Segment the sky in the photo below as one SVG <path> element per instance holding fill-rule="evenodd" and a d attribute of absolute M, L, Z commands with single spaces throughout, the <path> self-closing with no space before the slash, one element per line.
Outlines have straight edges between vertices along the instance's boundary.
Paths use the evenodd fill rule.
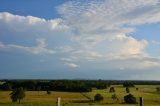
<path fill-rule="evenodd" d="M 0 79 L 98 79 L 121 80 L 160 80 L 160 0 L 37 0 L 0 0 Z"/>

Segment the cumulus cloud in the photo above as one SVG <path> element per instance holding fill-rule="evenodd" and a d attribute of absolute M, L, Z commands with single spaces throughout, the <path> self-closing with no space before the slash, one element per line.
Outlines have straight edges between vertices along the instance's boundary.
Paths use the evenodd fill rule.
<path fill-rule="evenodd" d="M 26 52 L 37 55 L 38 54 L 53 54 L 56 52 L 54 50 L 46 48 L 47 46 L 47 42 L 46 44 L 45 39 L 37 39 L 37 46 L 33 47 L 24 46 L 20 45 L 12 44 L 5 44 L 1 42 L 0 43 L 0 50 L 11 51 L 11 50 L 16 51 L 17 51 L 17 50 L 25 53 Z"/>
<path fill-rule="evenodd" d="M 13 30 L 21 32 L 20 31 L 32 30 L 31 29 L 38 32 L 53 31 L 55 32 L 62 29 L 65 31 L 68 27 L 64 24 L 63 25 L 63 20 L 59 18 L 51 20 L 44 20 L 46 19 L 30 16 L 24 16 L 14 15 L 10 13 L 6 12 L 1 12 L 0 14 L 0 18 L 1 26 L 4 25 Z"/>
<path fill-rule="evenodd" d="M 59 57 L 61 61 L 66 62 L 65 65 L 71 67 L 76 68 L 80 66 L 73 63 L 68 63 L 68 62 L 79 61 L 86 62 L 86 60 L 93 62 L 104 62 L 108 61 L 112 63 L 111 67 L 118 67 L 120 70 L 122 66 L 124 69 L 129 68 L 133 68 L 133 64 L 137 67 L 141 68 L 146 67 L 150 67 L 152 66 L 157 67 L 160 63 L 159 61 L 154 61 L 150 59 L 150 54 L 146 52 L 146 48 L 149 44 L 147 40 L 143 39 L 137 39 L 133 36 L 130 35 L 130 33 L 135 32 L 138 25 L 151 24 L 160 22 L 160 7 L 159 9 L 160 1 L 158 0 L 101 0 L 88 0 L 84 1 L 79 0 L 69 1 L 57 7 L 58 11 L 62 18 L 48 20 L 36 17 L 30 16 L 23 16 L 15 15 L 6 12 L 0 13 L 0 30 L 4 32 L 5 31 L 12 31 L 13 35 L 29 33 L 35 40 L 37 37 L 42 36 L 46 38 L 48 43 L 51 47 L 56 49 L 56 53 L 62 54 Z M 15 48 L 19 50 L 27 51 L 33 54 L 47 53 L 51 54 L 55 52 L 51 49 L 48 49 L 45 40 L 37 40 L 37 46 L 31 47 L 17 45 L 0 43 L 1 50 L 5 48 L 11 49 Z M 107 68 L 108 64 L 103 67 Z M 126 64 L 129 62 L 131 64 Z"/>
<path fill-rule="evenodd" d="M 135 31 L 137 25 L 156 23 L 160 22 L 160 10 L 159 6 L 160 0 L 152 0 L 148 1 L 144 0 L 115 0 L 117 1 L 110 0 L 106 0 L 99 1 L 95 0 L 83 2 L 79 1 L 70 1 L 58 7 L 59 12 L 70 26 L 75 35 L 72 39 L 79 44 L 81 50 L 77 50 L 79 55 L 81 55 L 81 60 L 84 56 L 89 61 L 107 60 L 115 62 L 114 60 L 118 60 L 133 61 L 132 59 L 134 58 L 135 66 L 138 66 L 139 68 L 146 67 L 155 66 L 159 65 L 159 62 L 154 62 L 150 60 L 141 61 L 142 63 L 138 62 L 140 58 L 150 57 L 148 53 L 145 50 L 148 45 L 148 41 L 144 40 L 138 40 L 130 35 L 130 33 Z M 127 67 L 131 67 L 131 63 L 130 65 Z M 76 53 L 77 58 L 78 57 Z"/>

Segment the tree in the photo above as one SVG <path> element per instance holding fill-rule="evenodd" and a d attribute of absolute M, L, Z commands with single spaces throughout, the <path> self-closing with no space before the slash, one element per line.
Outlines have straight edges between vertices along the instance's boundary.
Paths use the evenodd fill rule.
<path fill-rule="evenodd" d="M 3 91 L 4 90 L 12 90 L 12 87 L 10 83 L 6 83 L 2 84 Z"/>
<path fill-rule="evenodd" d="M 160 87 L 158 87 L 156 88 L 157 92 L 160 92 Z"/>
<path fill-rule="evenodd" d="M 136 104 L 137 102 L 136 103 L 136 98 L 131 94 L 124 96 L 124 99 L 125 103 L 132 104 Z"/>
<path fill-rule="evenodd" d="M 123 85 L 125 87 L 135 87 L 133 83 L 131 82 L 124 82 Z"/>
<path fill-rule="evenodd" d="M 127 86 L 126 89 L 126 93 L 130 93 L 130 90 Z"/>
<path fill-rule="evenodd" d="M 94 101 L 100 102 L 101 101 L 104 99 L 102 95 L 100 94 L 96 94 L 94 97 Z"/>
<path fill-rule="evenodd" d="M 118 101 L 119 100 L 116 94 L 113 94 L 112 97 L 113 100 L 117 100 Z"/>
<path fill-rule="evenodd" d="M 16 89 L 15 89 L 11 92 L 10 96 L 12 100 L 12 102 L 17 102 L 18 100 L 20 104 L 20 102 L 25 96 L 25 90 L 21 87 Z"/>
<path fill-rule="evenodd" d="M 115 91 L 114 87 L 111 87 L 109 91 L 110 93 L 115 92 Z"/>
<path fill-rule="evenodd" d="M 47 90 L 47 94 L 50 95 L 51 93 L 51 91 Z"/>

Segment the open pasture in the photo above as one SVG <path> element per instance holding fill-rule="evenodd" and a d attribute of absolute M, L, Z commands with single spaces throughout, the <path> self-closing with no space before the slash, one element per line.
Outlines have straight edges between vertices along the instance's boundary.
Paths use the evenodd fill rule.
<path fill-rule="evenodd" d="M 57 97 L 61 97 L 61 106 L 139 106 L 139 104 L 134 104 L 132 105 L 128 104 L 124 104 L 123 96 L 127 95 L 125 88 L 121 85 L 113 85 L 113 86 L 115 89 L 115 93 L 117 96 L 119 100 L 114 100 L 111 98 L 114 93 L 110 93 L 109 90 L 109 89 L 110 88 L 101 90 L 95 89 L 94 88 L 92 92 L 84 93 L 65 92 L 61 92 L 51 91 L 53 92 L 49 95 L 45 92 L 47 91 L 26 91 L 26 97 L 22 100 L 21 104 L 16 103 L 12 103 L 10 96 L 11 91 L 0 91 L 0 106 L 56 106 L 56 99 Z M 156 87 L 160 87 L 159 85 L 137 85 L 136 87 L 132 88 L 130 88 L 130 93 L 134 95 L 136 98 L 138 103 L 139 101 L 139 97 L 143 97 L 144 102 L 144 106 L 160 106 L 160 94 L 156 91 Z M 100 93 L 104 98 L 105 99 L 101 102 L 97 103 L 93 102 L 94 98 L 94 95 L 98 93 Z M 139 88 L 137 91 L 136 88 Z"/>

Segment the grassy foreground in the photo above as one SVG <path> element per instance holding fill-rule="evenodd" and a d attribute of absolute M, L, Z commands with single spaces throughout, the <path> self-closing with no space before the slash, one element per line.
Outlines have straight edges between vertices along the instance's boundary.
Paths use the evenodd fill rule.
<path fill-rule="evenodd" d="M 131 105 L 127 104 L 123 104 L 123 97 L 127 94 L 125 90 L 125 88 L 120 85 L 116 85 L 114 86 L 116 91 L 117 92 L 115 92 L 119 99 L 119 101 L 115 100 L 114 101 L 111 97 L 113 93 L 109 93 L 109 89 L 99 90 L 95 89 L 91 92 L 87 93 L 80 93 L 62 92 L 58 92 L 52 91 L 52 94 L 49 95 L 45 92 L 47 91 L 27 91 L 26 93 L 26 97 L 22 100 L 21 104 L 13 103 L 12 103 L 9 95 L 10 93 L 10 91 L 0 91 L 0 106 L 56 106 L 56 99 L 57 97 L 61 97 L 61 106 L 140 106 L 137 104 Z M 144 106 L 160 106 L 160 94 L 156 92 L 156 87 L 160 87 L 160 84 L 159 86 L 151 85 L 139 85 L 135 87 L 138 87 L 139 89 L 137 92 L 135 88 L 130 88 L 130 92 L 137 98 L 137 102 L 139 102 L 139 98 L 141 95 L 144 99 Z M 95 103 L 91 102 L 93 100 L 94 96 L 97 93 L 99 93 L 104 96 L 104 100 L 103 101 L 99 103 Z"/>

